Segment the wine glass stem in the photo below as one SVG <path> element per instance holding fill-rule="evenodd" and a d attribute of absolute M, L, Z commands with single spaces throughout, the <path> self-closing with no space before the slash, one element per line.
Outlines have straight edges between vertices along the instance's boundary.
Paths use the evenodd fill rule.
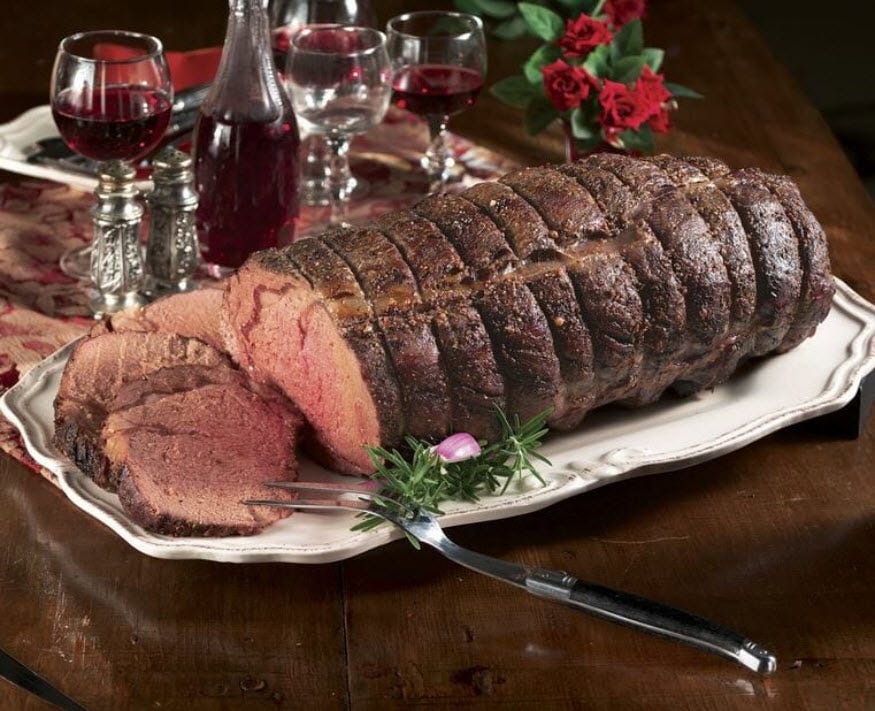
<path fill-rule="evenodd" d="M 342 134 L 327 134 L 326 139 L 330 153 L 330 166 L 328 178 L 329 184 L 330 217 L 329 224 L 343 227 L 346 223 L 346 219 L 348 203 L 348 178 L 350 174 L 349 160 L 350 136 Z"/>
<path fill-rule="evenodd" d="M 442 193 L 445 188 L 451 169 L 455 162 L 449 152 L 445 139 L 448 121 L 448 116 L 433 116 L 428 117 L 430 136 L 430 142 L 423 158 L 423 164 L 429 180 L 429 188 L 430 192 Z"/>

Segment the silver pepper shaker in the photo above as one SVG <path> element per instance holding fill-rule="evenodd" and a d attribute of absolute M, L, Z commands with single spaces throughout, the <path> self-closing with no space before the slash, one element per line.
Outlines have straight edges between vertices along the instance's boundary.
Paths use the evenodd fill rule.
<path fill-rule="evenodd" d="M 145 301 L 139 291 L 144 283 L 144 271 L 139 239 L 139 229 L 144 210 L 139 200 L 139 193 L 134 183 L 135 173 L 133 167 L 122 161 L 115 160 L 101 163 L 98 185 L 95 191 L 97 202 L 92 209 L 94 228 L 94 237 L 91 260 L 91 277 L 96 293 L 91 300 L 90 305 L 96 316 L 114 312 Z"/>
<path fill-rule="evenodd" d="M 168 146 L 157 155 L 152 163 L 154 188 L 148 198 L 150 210 L 150 230 L 147 245 L 146 261 L 150 279 L 150 289 L 155 295 L 188 290 L 195 287 L 192 277 L 198 266 L 199 254 L 195 215 L 199 197 L 194 184 L 193 159 L 187 154 Z"/>

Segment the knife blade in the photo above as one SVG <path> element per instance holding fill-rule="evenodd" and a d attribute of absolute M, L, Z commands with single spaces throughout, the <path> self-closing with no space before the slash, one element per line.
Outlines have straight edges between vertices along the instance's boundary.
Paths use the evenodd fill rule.
<path fill-rule="evenodd" d="M 0 676 L 43 699 L 67 711 L 86 711 L 85 708 L 56 688 L 43 678 L 9 655 L 4 650 L 0 649 Z"/>

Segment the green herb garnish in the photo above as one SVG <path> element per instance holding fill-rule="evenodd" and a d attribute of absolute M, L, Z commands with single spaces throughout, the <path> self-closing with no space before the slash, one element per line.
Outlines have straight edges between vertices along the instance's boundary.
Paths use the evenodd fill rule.
<path fill-rule="evenodd" d="M 366 447 L 376 472 L 370 478 L 380 485 L 374 496 L 383 501 L 412 501 L 431 513 L 443 514 L 439 504 L 452 500 L 475 502 L 484 494 L 504 493 L 512 481 L 531 474 L 544 486 L 544 481 L 535 468 L 535 460 L 550 465 L 549 460 L 536 452 L 548 430 L 545 423 L 551 411 L 547 409 L 521 424 L 519 417 L 508 418 L 500 408 L 496 407 L 495 413 L 501 432 L 499 439 L 492 443 L 481 442 L 481 451 L 479 455 L 457 462 L 447 462 L 436 453 L 432 444 L 408 436 L 404 441 L 409 452 L 406 456 L 396 449 L 389 450 L 379 447 Z M 370 530 L 384 520 L 371 514 L 361 514 L 362 519 L 351 530 Z"/>

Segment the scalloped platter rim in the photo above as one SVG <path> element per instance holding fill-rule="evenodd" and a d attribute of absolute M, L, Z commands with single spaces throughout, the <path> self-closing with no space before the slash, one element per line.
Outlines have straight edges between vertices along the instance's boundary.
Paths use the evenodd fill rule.
<path fill-rule="evenodd" d="M 477 504 L 448 504 L 441 523 L 451 526 L 523 515 L 606 484 L 642 474 L 677 470 L 730 452 L 791 424 L 839 409 L 853 398 L 864 376 L 875 368 L 875 307 L 838 279 L 832 311 L 813 337 L 788 353 L 751 364 L 715 390 L 682 399 L 665 398 L 653 405 L 635 410 L 605 408 L 591 415 L 579 431 L 552 435 L 541 450 L 553 463 L 540 469 L 547 486 L 527 481 L 500 496 L 482 498 Z M 347 512 L 298 513 L 271 526 L 253 537 L 177 538 L 147 532 L 128 518 L 115 495 L 104 491 L 54 450 L 50 442 L 53 424 L 53 401 L 61 375 L 74 341 L 39 363 L 0 399 L 0 411 L 20 431 L 29 455 L 53 474 L 58 485 L 75 505 L 107 526 L 137 550 L 153 557 L 175 559 L 204 559 L 225 562 L 269 562 L 326 563 L 349 558 L 400 537 L 401 533 L 388 525 L 366 532 L 352 532 L 353 515 Z M 350 478 L 337 475 L 303 459 L 301 480 L 349 482 Z"/>

